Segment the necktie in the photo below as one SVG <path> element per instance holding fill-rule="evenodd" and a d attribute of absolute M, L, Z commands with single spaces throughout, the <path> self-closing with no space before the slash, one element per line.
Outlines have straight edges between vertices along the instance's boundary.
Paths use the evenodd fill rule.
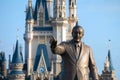
<path fill-rule="evenodd" d="M 79 44 L 76 44 L 76 58 L 78 61 L 79 55 L 80 48 Z"/>

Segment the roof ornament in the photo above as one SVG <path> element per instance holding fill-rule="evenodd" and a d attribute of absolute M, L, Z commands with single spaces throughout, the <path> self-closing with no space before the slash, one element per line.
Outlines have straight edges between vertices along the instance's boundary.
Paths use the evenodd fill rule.
<path fill-rule="evenodd" d="M 17 28 L 17 34 L 16 37 L 18 41 L 19 39 L 19 28 Z"/>
<path fill-rule="evenodd" d="M 113 63 L 112 65 L 112 60 L 110 52 L 110 47 L 111 45 L 110 44 L 111 40 L 109 38 L 108 43 L 109 41 L 108 46 L 108 57 L 107 55 L 109 64 L 109 70 L 112 71 L 114 70 Z"/>
<path fill-rule="evenodd" d="M 108 50 L 110 50 L 110 45 L 111 47 L 110 43 L 111 45 L 111 39 L 109 39 L 108 42 Z"/>
<path fill-rule="evenodd" d="M 78 20 L 76 23 L 76 26 L 78 26 Z"/>

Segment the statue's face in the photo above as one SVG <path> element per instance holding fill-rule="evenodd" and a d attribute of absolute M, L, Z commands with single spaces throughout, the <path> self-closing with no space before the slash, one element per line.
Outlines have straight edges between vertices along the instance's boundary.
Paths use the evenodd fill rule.
<path fill-rule="evenodd" d="M 73 30 L 72 35 L 75 42 L 80 42 L 84 34 L 84 32 L 82 28 L 77 27 Z"/>

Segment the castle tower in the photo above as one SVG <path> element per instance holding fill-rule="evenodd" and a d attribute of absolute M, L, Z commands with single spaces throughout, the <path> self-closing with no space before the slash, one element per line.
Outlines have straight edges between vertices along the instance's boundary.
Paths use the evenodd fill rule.
<path fill-rule="evenodd" d="M 113 67 L 111 56 L 110 52 L 110 48 L 108 51 L 108 55 L 106 59 L 106 61 L 104 65 L 104 70 L 102 72 L 102 76 L 101 74 L 100 80 L 117 80 L 115 76 L 115 69 Z"/>
<path fill-rule="evenodd" d="M 32 53 L 31 49 L 32 51 L 31 46 L 33 44 L 31 44 L 33 36 L 32 28 L 34 23 L 33 16 L 32 2 L 31 0 L 28 0 L 28 7 L 26 11 L 26 19 L 25 32 L 24 36 L 25 44 L 25 62 L 27 65 L 27 75 L 30 75 L 30 67 L 32 63 L 31 56 L 32 58 L 31 53 L 32 55 L 31 51 Z"/>
<path fill-rule="evenodd" d="M 67 23 L 66 12 L 66 0 L 54 0 L 54 12 L 53 16 L 54 14 L 52 22 L 53 30 L 53 35 L 58 42 L 58 44 L 63 41 L 66 41 L 66 29 L 68 22 Z M 53 67 L 57 69 L 54 69 L 55 76 L 56 75 L 58 75 L 61 69 L 60 70 L 61 57 L 59 55 L 56 55 L 55 59 L 54 57 L 54 66 L 56 67 Z"/>
<path fill-rule="evenodd" d="M 18 41 L 17 39 L 16 46 L 15 51 L 14 51 L 11 64 L 10 63 L 11 69 L 9 76 L 9 80 L 25 80 L 25 74 L 23 70 L 23 57 L 21 52 L 20 49 L 18 42 Z"/>
<path fill-rule="evenodd" d="M 53 30 L 54 28 L 53 33 L 54 36 L 57 40 L 59 44 L 61 41 L 66 41 L 66 28 L 67 24 L 66 11 L 66 0 L 54 0 L 54 16 L 52 22 Z"/>
<path fill-rule="evenodd" d="M 0 73 L 2 73 L 3 78 L 6 78 L 6 62 L 5 53 L 4 52 L 0 52 Z"/>
<path fill-rule="evenodd" d="M 2 72 L 4 77 L 6 77 L 7 73 L 6 72 L 6 61 L 5 54 L 3 54 L 3 58 L 2 67 Z"/>
<path fill-rule="evenodd" d="M 54 8 L 54 12 L 53 15 L 54 13 L 54 18 L 66 18 L 66 0 L 54 0 L 54 6 L 53 10 Z"/>
<path fill-rule="evenodd" d="M 72 38 L 71 35 L 72 29 L 75 25 L 78 20 L 76 13 L 76 0 L 69 0 L 69 13 L 68 22 L 69 24 L 67 36 L 67 40 L 71 39 Z"/>

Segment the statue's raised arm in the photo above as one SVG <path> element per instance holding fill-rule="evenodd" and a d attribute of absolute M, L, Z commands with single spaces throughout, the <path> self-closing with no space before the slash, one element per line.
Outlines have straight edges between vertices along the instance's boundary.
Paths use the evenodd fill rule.
<path fill-rule="evenodd" d="M 51 51 L 55 54 L 59 54 L 59 55 L 64 53 L 65 52 L 65 48 L 62 43 L 57 45 L 57 40 L 52 36 L 50 36 L 50 43 Z"/>
<path fill-rule="evenodd" d="M 56 39 L 52 36 L 50 36 L 50 46 L 53 50 L 57 45 L 57 40 L 54 40 Z"/>

